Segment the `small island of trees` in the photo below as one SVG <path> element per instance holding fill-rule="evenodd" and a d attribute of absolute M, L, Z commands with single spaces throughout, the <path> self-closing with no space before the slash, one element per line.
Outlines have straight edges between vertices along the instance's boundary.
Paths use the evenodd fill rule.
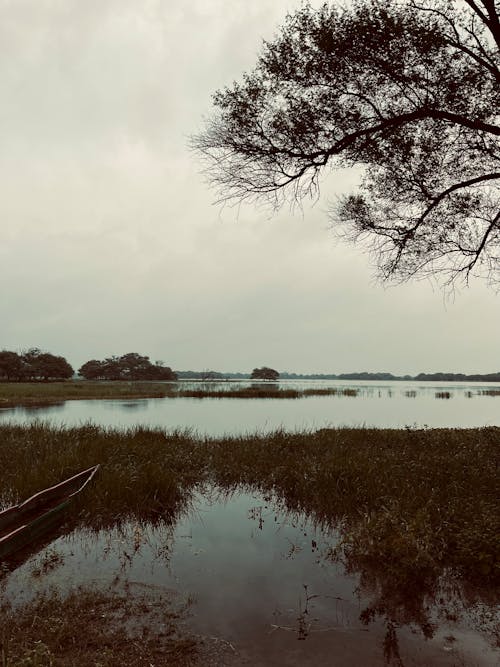
<path fill-rule="evenodd" d="M 161 380 L 173 381 L 177 380 L 177 374 L 169 367 L 163 365 L 163 362 L 157 360 L 153 365 L 148 356 L 143 356 L 137 353 L 128 353 L 119 357 L 115 356 L 109 357 L 101 361 L 97 360 L 91 360 L 82 365 L 78 372 L 80 376 L 87 380 L 113 380 L 117 381 L 122 380 L 136 381 L 145 380 Z"/>
<path fill-rule="evenodd" d="M 254 368 L 251 374 L 251 379 L 267 380 L 272 381 L 277 381 L 279 378 L 279 372 L 271 368 L 267 367 L 262 367 L 260 368 Z"/>

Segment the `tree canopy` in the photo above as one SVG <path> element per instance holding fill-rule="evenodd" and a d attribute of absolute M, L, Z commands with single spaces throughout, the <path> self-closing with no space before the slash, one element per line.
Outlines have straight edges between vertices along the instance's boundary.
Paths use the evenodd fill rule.
<path fill-rule="evenodd" d="M 259 368 L 254 368 L 251 374 L 251 379 L 255 379 L 275 381 L 279 378 L 279 372 L 271 368 L 267 367 L 263 367 Z"/>
<path fill-rule="evenodd" d="M 97 360 L 91 360 L 82 365 L 78 372 L 84 378 L 90 380 L 128 380 L 132 381 L 145 380 L 176 380 L 177 377 L 170 367 L 163 366 L 163 362 L 159 361 L 152 364 L 149 357 L 141 355 L 137 353 L 128 353 L 119 357 L 113 356 L 105 359 L 101 361 Z"/>
<path fill-rule="evenodd" d="M 73 374 L 73 369 L 64 357 L 54 355 L 43 351 L 38 348 L 31 348 L 20 354 L 15 352 L 6 350 L 0 351 L 0 378 L 9 381 L 36 381 L 63 380 L 71 378 Z"/>
<path fill-rule="evenodd" d="M 287 198 L 299 203 L 305 196 L 318 196 L 321 175 L 329 168 L 360 167 L 361 180 L 359 189 L 340 198 L 330 217 L 351 240 L 366 242 L 375 255 L 382 279 L 400 280 L 440 274 L 445 283 L 479 274 L 494 282 L 500 280 L 500 125 L 500 23 L 495 0 L 355 0 L 347 6 L 324 4 L 319 10 L 307 5 L 287 17 L 275 39 L 265 43 L 255 68 L 231 86 L 214 94 L 215 111 L 193 143 L 206 159 L 208 177 L 218 190 L 221 201 L 265 199 L 278 208 Z"/>

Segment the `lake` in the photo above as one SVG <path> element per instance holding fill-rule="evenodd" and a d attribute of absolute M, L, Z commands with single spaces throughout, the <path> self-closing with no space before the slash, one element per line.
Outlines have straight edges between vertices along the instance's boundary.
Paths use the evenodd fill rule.
<path fill-rule="evenodd" d="M 489 425 L 500 425 L 500 395 L 489 395 L 485 392 L 500 392 L 500 384 L 488 383 L 349 382 L 345 381 L 283 381 L 279 386 L 283 388 L 323 388 L 354 389 L 357 395 L 311 396 L 297 399 L 167 398 L 132 400 L 70 400 L 55 405 L 6 408 L 0 409 L 0 421 L 24 423 L 38 419 L 47 420 L 54 424 L 72 426 L 90 422 L 107 427 L 127 428 L 143 425 L 173 430 L 192 430 L 202 435 L 217 436 L 227 434 L 233 435 L 259 432 L 264 433 L 282 429 L 294 431 L 338 426 L 393 428 L 416 427 L 479 427 Z M 210 383 L 210 388 L 232 388 L 251 384 L 250 383 Z M 207 384 L 182 383 L 182 387 L 207 387 Z"/>

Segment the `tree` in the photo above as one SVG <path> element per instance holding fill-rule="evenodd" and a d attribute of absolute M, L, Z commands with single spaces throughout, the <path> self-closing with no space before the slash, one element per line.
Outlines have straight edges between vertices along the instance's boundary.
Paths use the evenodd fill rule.
<path fill-rule="evenodd" d="M 308 5 L 288 16 L 275 40 L 265 43 L 255 68 L 239 82 L 214 94 L 215 113 L 192 143 L 205 159 L 209 178 L 219 193 L 220 201 L 265 199 L 277 208 L 288 198 L 299 203 L 306 196 L 318 196 L 320 177 L 327 168 L 359 167 L 362 178 L 359 190 L 341 197 L 330 217 L 351 240 L 366 242 L 375 254 L 382 279 L 405 280 L 414 276 L 439 275 L 445 283 L 476 274 L 493 281 L 500 279 L 500 152 L 499 148 L 500 70 L 500 23 L 494 0 L 355 0 L 346 7 L 325 4 L 317 10 Z"/>
<path fill-rule="evenodd" d="M 64 357 L 52 355 L 51 353 L 44 352 L 38 348 L 32 348 L 21 354 L 21 360 L 23 364 L 22 378 L 33 381 L 38 380 L 48 381 L 51 380 L 62 380 L 71 378 L 73 374 L 73 369 Z"/>
<path fill-rule="evenodd" d="M 78 370 L 78 374 L 88 380 L 95 380 L 104 379 L 102 376 L 102 362 L 95 360 L 90 360 L 83 364 Z"/>
<path fill-rule="evenodd" d="M 0 352 L 0 378 L 10 381 L 15 380 L 19 381 L 23 375 L 23 363 L 21 358 L 17 353 L 10 351 L 4 350 Z"/>
<path fill-rule="evenodd" d="M 91 360 L 82 365 L 78 371 L 79 375 L 88 380 L 127 380 L 131 381 L 150 380 L 176 380 L 177 377 L 170 367 L 164 365 L 160 360 L 152 364 L 147 356 L 143 356 L 136 353 L 127 353 L 120 357 L 114 356 L 107 358 L 102 361 L 95 360 Z"/>
<path fill-rule="evenodd" d="M 279 380 L 279 372 L 271 368 L 267 367 L 260 368 L 256 368 L 252 370 L 251 379 L 267 380 L 274 381 Z"/>

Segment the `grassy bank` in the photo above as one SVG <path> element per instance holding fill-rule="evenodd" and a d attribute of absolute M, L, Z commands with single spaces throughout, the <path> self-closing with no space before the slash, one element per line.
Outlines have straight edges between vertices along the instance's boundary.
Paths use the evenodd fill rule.
<path fill-rule="evenodd" d="M 69 400 L 84 399 L 88 400 L 97 399 L 123 399 L 156 398 L 164 397 L 172 393 L 172 385 L 164 383 L 147 382 L 67 381 L 66 382 L 32 383 L 0 383 L 0 407 L 35 404 L 40 405 Z"/>

